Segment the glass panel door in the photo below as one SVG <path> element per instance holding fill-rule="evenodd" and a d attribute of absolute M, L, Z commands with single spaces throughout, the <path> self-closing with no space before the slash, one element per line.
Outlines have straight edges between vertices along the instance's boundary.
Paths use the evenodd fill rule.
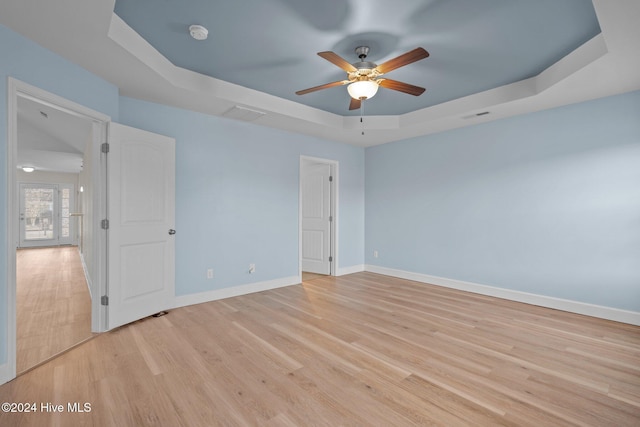
<path fill-rule="evenodd" d="M 58 220 L 57 208 L 58 190 L 56 185 L 44 184 L 26 184 L 22 183 L 20 187 L 20 246 L 25 247 L 58 245 Z"/>
<path fill-rule="evenodd" d="M 76 233 L 74 225 L 75 223 L 74 219 L 72 215 L 75 204 L 74 203 L 74 186 L 71 184 L 59 184 L 59 189 L 60 211 L 59 215 L 60 221 L 59 244 L 62 245 L 70 245 L 75 243 L 75 239 Z"/>
<path fill-rule="evenodd" d="M 77 233 L 74 227 L 75 221 L 73 216 L 74 204 L 74 184 L 44 184 L 20 183 L 20 247 L 68 245 L 74 244 Z"/>

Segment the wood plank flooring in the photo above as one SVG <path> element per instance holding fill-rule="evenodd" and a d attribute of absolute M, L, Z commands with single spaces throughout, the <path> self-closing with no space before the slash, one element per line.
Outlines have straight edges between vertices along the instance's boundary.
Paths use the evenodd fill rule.
<path fill-rule="evenodd" d="M 302 281 L 304 282 L 320 278 L 324 278 L 328 276 L 326 275 L 308 272 L 303 271 L 302 274 Z"/>
<path fill-rule="evenodd" d="M 16 260 L 16 322 L 16 341 L 17 347 L 16 370 L 20 373 L 42 362 L 84 340 L 91 337 L 91 302 L 77 247 L 53 247 L 49 248 L 23 249 L 17 251 Z"/>
<path fill-rule="evenodd" d="M 1 426 L 342 426 L 640 426 L 640 327 L 602 320 L 368 273 L 359 273 L 346 276 L 321 278 L 298 285 L 173 310 L 163 317 L 145 319 L 100 336 L 0 387 L 0 402 L 47 402 L 64 405 L 65 413 L 22 413 L 0 413 Z M 91 412 L 67 413 L 69 403 L 90 403 Z"/>

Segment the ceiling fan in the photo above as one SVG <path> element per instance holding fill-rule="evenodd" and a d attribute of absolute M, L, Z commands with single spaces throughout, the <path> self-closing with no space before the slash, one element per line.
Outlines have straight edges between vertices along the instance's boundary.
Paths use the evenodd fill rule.
<path fill-rule="evenodd" d="M 349 85 L 347 89 L 351 97 L 349 110 L 360 109 L 362 100 L 369 99 L 375 95 L 379 86 L 417 96 L 421 95 L 426 89 L 399 81 L 379 77 L 393 70 L 428 57 L 429 53 L 421 47 L 416 48 L 406 53 L 379 65 L 365 60 L 369 52 L 369 46 L 360 46 L 355 49 L 360 61 L 351 64 L 335 53 L 330 51 L 318 52 L 318 55 L 347 72 L 347 79 L 325 84 L 295 92 L 298 96 L 324 89 L 344 85 Z"/>

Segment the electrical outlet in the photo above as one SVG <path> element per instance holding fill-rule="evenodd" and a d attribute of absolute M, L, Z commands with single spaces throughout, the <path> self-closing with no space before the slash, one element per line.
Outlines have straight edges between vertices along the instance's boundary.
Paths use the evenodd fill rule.
<path fill-rule="evenodd" d="M 378 251 L 376 250 L 374 250 L 373 253 L 374 258 L 378 258 Z"/>
<path fill-rule="evenodd" d="M 208 269 L 207 272 L 207 279 L 212 279 L 214 277 L 214 273 L 213 269 Z"/>
<path fill-rule="evenodd" d="M 250 264 L 249 267 L 249 273 L 252 274 L 255 272 L 255 264 Z"/>

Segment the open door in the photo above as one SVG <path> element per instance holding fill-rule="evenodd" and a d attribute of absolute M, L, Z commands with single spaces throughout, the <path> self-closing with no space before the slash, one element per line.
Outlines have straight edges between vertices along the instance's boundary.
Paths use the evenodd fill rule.
<path fill-rule="evenodd" d="M 108 227 L 107 296 L 102 303 L 107 305 L 107 326 L 111 329 L 172 307 L 175 291 L 174 257 L 175 253 L 174 227 L 175 213 L 175 139 L 118 124 L 110 123 L 107 163 L 108 223 L 103 226 Z"/>
<path fill-rule="evenodd" d="M 331 242 L 332 210 L 331 203 L 332 199 L 331 194 L 332 185 L 331 165 L 326 163 L 309 163 L 302 168 L 301 182 L 302 194 L 301 218 L 302 222 L 302 250 L 301 261 L 302 271 L 327 275 L 331 274 L 332 248 Z"/>

